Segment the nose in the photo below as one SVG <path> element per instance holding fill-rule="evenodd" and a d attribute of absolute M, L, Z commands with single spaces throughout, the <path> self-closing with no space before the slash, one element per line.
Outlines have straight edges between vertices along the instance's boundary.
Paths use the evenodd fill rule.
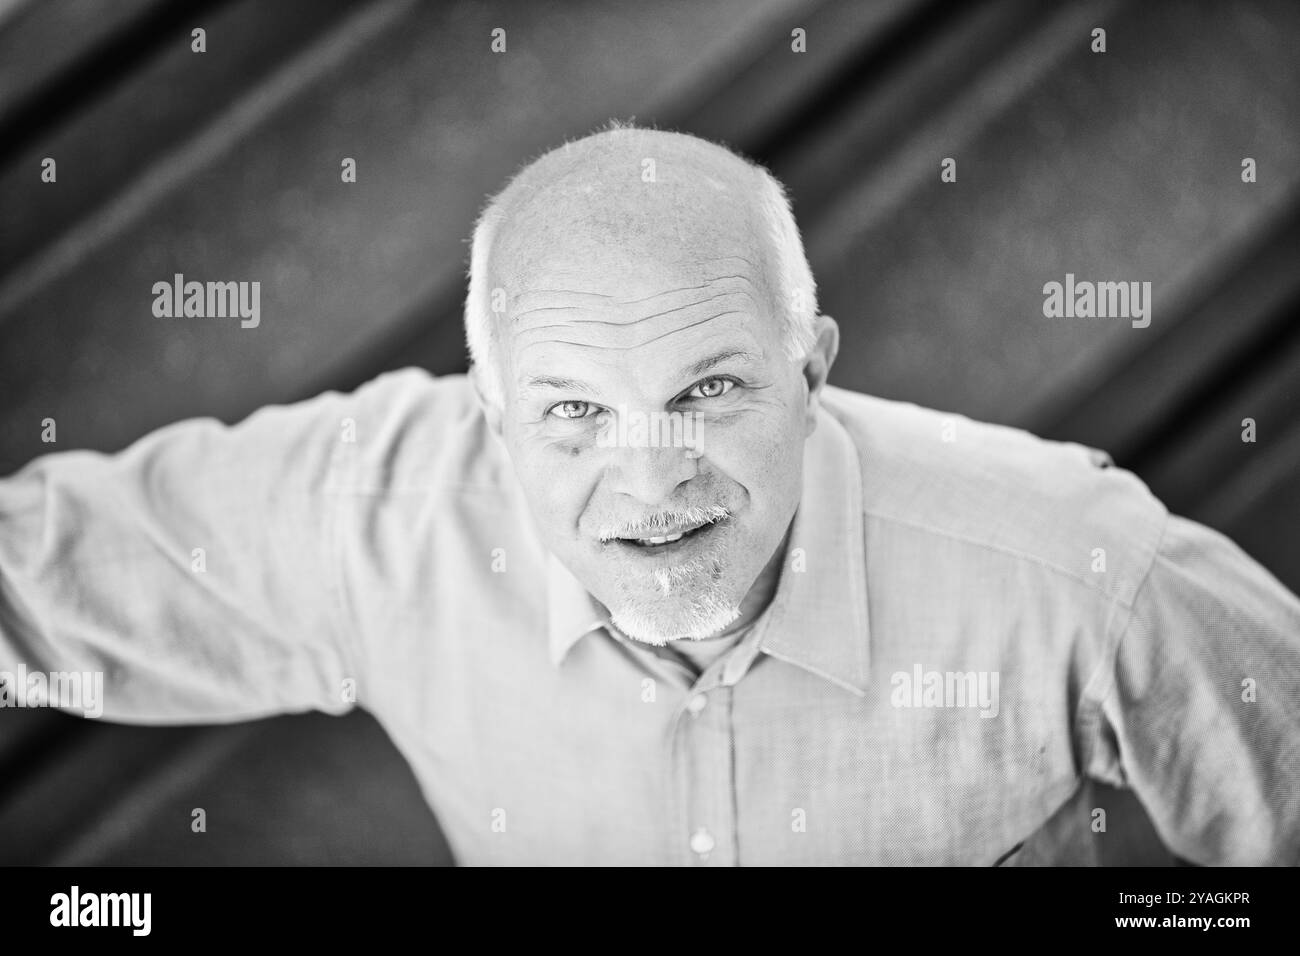
<path fill-rule="evenodd" d="M 626 495 L 649 507 L 660 507 L 674 499 L 674 492 L 698 473 L 697 457 L 690 454 L 691 449 L 680 447 L 625 447 L 612 450 L 606 474 L 612 491 Z"/>

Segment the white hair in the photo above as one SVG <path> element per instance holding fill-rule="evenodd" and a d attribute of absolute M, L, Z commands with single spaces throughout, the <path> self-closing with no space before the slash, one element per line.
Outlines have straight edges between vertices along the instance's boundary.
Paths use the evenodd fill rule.
<path fill-rule="evenodd" d="M 768 261 L 776 276 L 767 277 L 786 321 L 784 343 L 787 357 L 796 362 L 805 358 L 815 341 L 815 318 L 818 313 L 815 283 L 785 187 L 764 166 L 727 151 L 754 173 L 756 205 L 770 253 Z M 523 174 L 532 167 L 531 162 L 487 202 L 476 222 L 472 241 L 464 319 L 465 332 L 471 363 L 477 367 L 479 385 L 488 401 L 499 405 L 503 398 L 496 350 L 498 335 L 492 301 L 493 290 L 488 288 L 489 258 L 502 217 L 503 200 Z M 648 132 L 616 122 L 596 136 L 607 136 L 618 131 Z"/>

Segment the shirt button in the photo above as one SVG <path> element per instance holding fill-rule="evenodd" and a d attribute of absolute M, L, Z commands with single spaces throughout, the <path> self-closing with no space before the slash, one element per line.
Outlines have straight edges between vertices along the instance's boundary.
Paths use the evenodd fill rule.
<path fill-rule="evenodd" d="M 692 836 L 690 840 L 690 847 L 692 851 L 701 856 L 705 856 L 713 850 L 715 846 L 715 840 L 706 828 L 700 827 Z"/>
<path fill-rule="evenodd" d="M 704 710 L 707 705 L 707 697 L 703 694 L 697 694 L 690 699 L 687 706 L 689 713 L 693 716 L 697 716 Z"/>

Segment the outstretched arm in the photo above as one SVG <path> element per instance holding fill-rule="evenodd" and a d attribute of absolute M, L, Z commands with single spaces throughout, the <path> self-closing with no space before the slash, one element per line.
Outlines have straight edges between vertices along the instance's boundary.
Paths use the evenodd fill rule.
<path fill-rule="evenodd" d="M 1108 743 L 1097 752 L 1139 796 L 1166 844 L 1181 857 L 1203 865 L 1300 864 L 1300 600 L 1224 535 L 1189 520 L 1171 515 L 1165 535 L 1117 650 L 1110 688 L 1102 696 L 1100 729 Z"/>
<path fill-rule="evenodd" d="M 339 713 L 351 706 L 341 686 L 353 672 L 350 636 L 340 624 L 335 527 L 336 499 L 328 491 L 349 397 L 329 393 L 296 405 L 264 408 L 233 428 L 208 418 L 181 422 L 152 433 L 115 456 L 76 450 L 46 455 L 0 482 L 0 677 L 7 678 L 0 701 L 32 703 L 30 691 L 44 681 L 56 699 L 76 672 L 92 682 L 102 674 L 102 702 L 52 700 L 73 710 L 124 722 L 165 723 L 230 721 L 311 709 Z"/>

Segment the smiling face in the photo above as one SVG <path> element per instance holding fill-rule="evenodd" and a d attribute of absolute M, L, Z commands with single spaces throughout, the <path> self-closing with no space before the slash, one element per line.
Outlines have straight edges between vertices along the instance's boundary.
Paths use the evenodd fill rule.
<path fill-rule="evenodd" d="M 612 613 L 615 625 L 635 639 L 652 643 L 717 634 L 738 618 L 746 596 L 786 533 L 800 497 L 804 440 L 813 428 L 816 395 L 834 352 L 833 322 L 822 318 L 822 336 L 810 362 L 793 362 L 785 352 L 785 320 L 769 279 L 771 254 L 745 197 L 753 171 L 731 155 L 683 137 L 680 152 L 657 143 L 659 182 L 641 183 L 638 150 L 571 164 L 514 206 L 492 249 L 492 284 L 505 290 L 508 307 L 498 326 L 501 406 L 489 408 L 489 419 L 503 439 L 545 544 Z"/>

